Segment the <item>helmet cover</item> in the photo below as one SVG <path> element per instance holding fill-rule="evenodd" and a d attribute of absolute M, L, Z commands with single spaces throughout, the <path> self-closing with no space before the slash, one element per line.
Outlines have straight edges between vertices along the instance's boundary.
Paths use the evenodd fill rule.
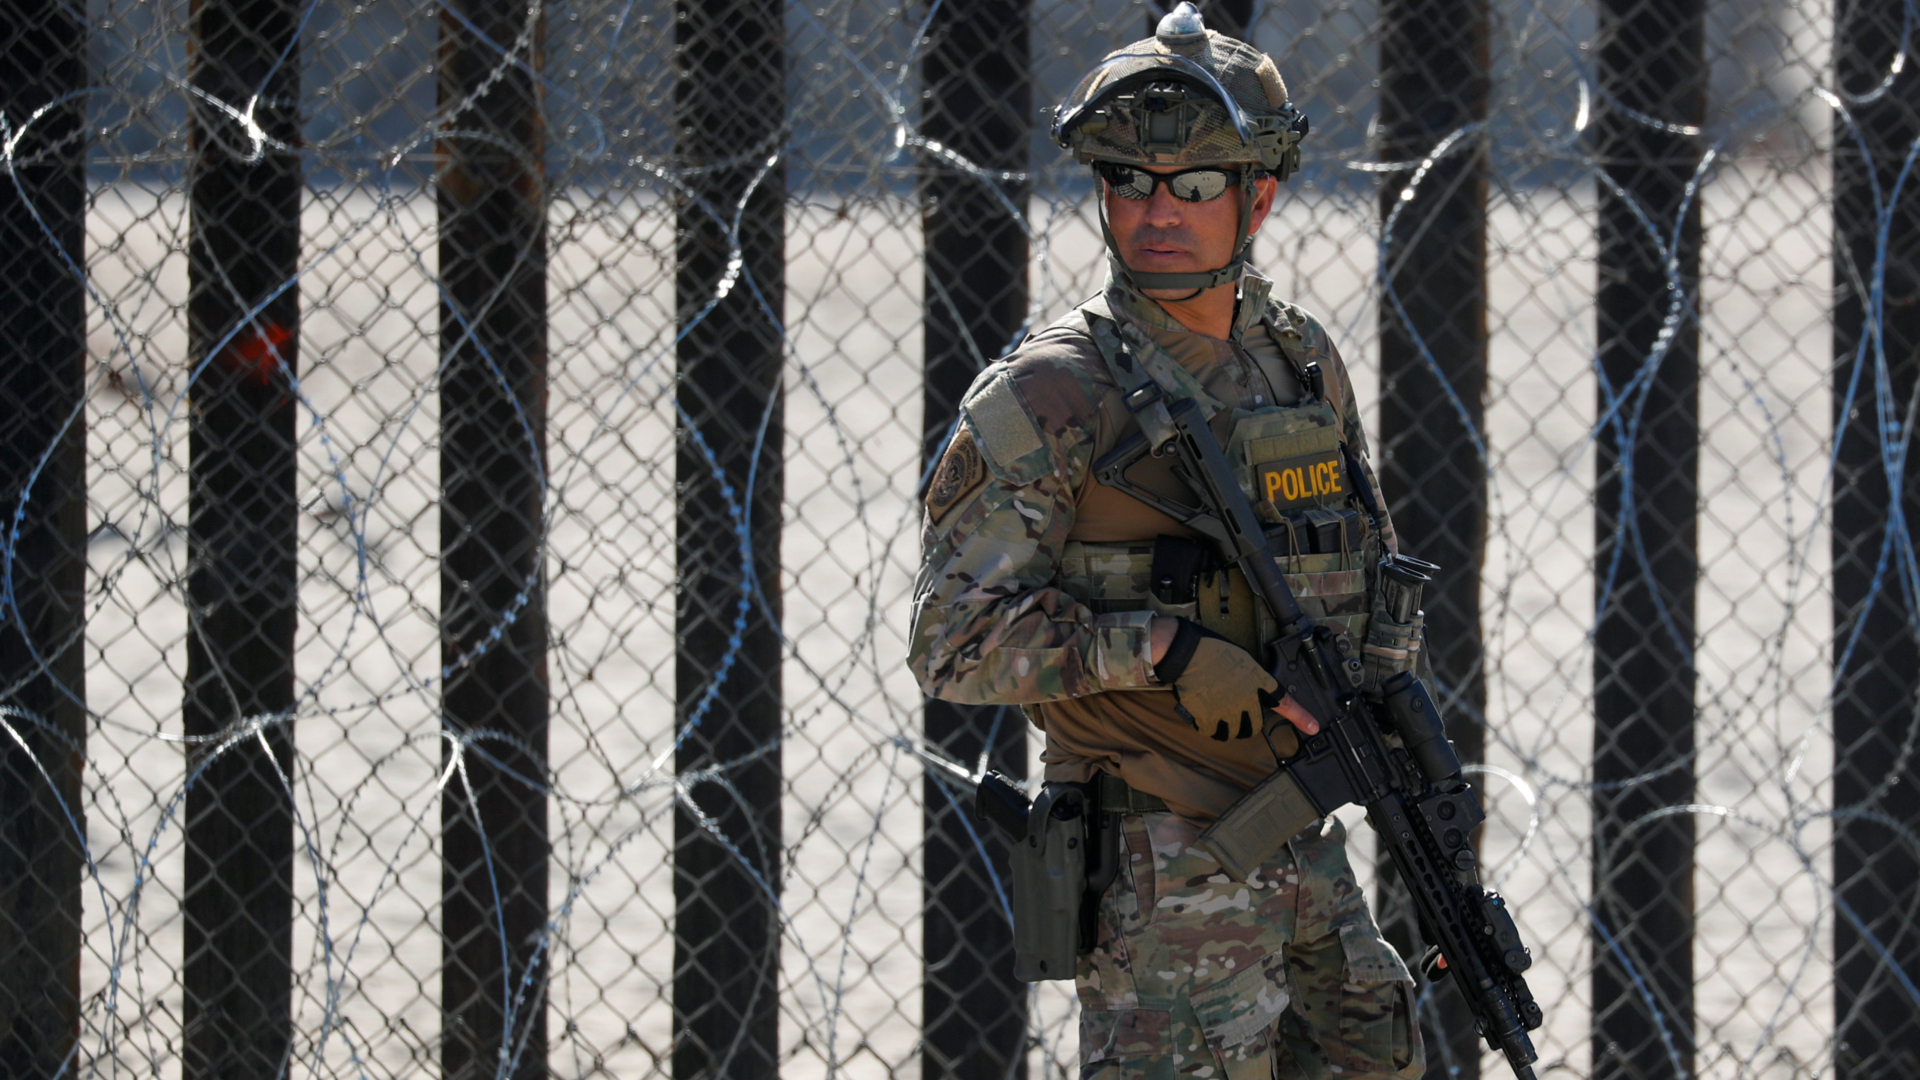
<path fill-rule="evenodd" d="M 1192 3 L 1182 3 L 1160 22 L 1155 35 L 1109 54 L 1084 78 L 1055 112 L 1053 132 L 1056 141 L 1081 161 L 1179 167 L 1251 165 L 1284 181 L 1299 165 L 1298 142 L 1308 128 L 1304 117 L 1290 104 L 1286 87 L 1270 57 L 1251 45 L 1205 28 Z"/>

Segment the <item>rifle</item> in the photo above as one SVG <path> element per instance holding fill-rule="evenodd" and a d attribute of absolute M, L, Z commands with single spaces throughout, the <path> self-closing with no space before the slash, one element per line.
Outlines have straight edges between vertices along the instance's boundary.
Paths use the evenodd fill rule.
<path fill-rule="evenodd" d="M 1275 618 L 1280 633 L 1268 661 L 1272 675 L 1321 725 L 1274 774 L 1235 804 L 1201 839 L 1238 878 L 1308 822 L 1350 802 L 1361 805 L 1412 896 L 1422 935 L 1441 955 L 1475 1018 L 1476 1032 L 1506 1057 L 1519 1080 L 1535 1080 L 1532 1064 L 1539 1058 L 1527 1032 L 1540 1027 L 1544 1016 L 1521 975 L 1532 962 L 1503 898 L 1480 885 L 1470 836 L 1485 815 L 1425 687 L 1408 671 L 1386 680 L 1381 703 L 1368 702 L 1359 692 L 1361 661 L 1336 655 L 1330 632 L 1307 617 L 1277 566 L 1265 533 L 1197 403 L 1189 398 L 1168 406 L 1174 437 L 1152 452 L 1170 459 L 1174 472 L 1200 500 L 1189 506 L 1130 483 L 1124 474 L 1151 449 L 1144 434 L 1136 434 L 1095 463 L 1095 476 L 1177 519 L 1218 546 L 1226 565 L 1238 565 Z M 1343 447 L 1347 471 L 1367 510 L 1377 516 L 1377 501 L 1352 454 Z"/>

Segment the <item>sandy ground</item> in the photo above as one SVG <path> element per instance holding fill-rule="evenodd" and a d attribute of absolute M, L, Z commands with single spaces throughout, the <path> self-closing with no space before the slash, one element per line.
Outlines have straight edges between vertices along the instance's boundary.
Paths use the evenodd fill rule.
<path fill-rule="evenodd" d="M 431 1074 L 438 1031 L 438 691 L 434 219 L 430 199 L 313 193 L 305 214 L 301 387 L 302 616 L 298 661 L 297 1076 Z M 783 544 L 787 703 L 782 1037 L 783 1075 L 918 1076 L 921 765 L 896 742 L 916 732 L 920 697 L 902 662 L 917 525 L 921 277 L 917 212 L 884 200 L 794 209 L 789 222 L 786 521 Z M 1828 757 L 1824 497 L 1830 339 L 1823 181 L 1729 168 L 1707 188 L 1701 536 L 1698 1012 L 1701 1076 L 1786 1078 L 1823 1073 L 1831 1012 L 1823 825 Z M 549 537 L 555 937 L 548 1064 L 561 1076 L 663 1076 L 670 1042 L 673 626 L 670 217 L 656 203 L 570 192 L 553 206 Z M 87 892 L 87 1052 L 100 1075 L 178 1076 L 182 597 L 186 495 L 183 207 L 180 200 L 123 187 L 99 189 L 87 228 L 94 276 L 91 500 L 89 838 L 99 875 Z M 1587 1073 L 1589 628 L 1592 617 L 1592 196 L 1532 192 L 1496 203 L 1492 225 L 1491 535 L 1483 591 L 1491 660 L 1488 858 L 1538 957 L 1532 982 L 1551 1019 L 1539 1036 L 1544 1061 Z M 1377 387 L 1372 208 L 1325 198 L 1286 204 L 1261 240 L 1258 261 L 1334 329 L 1368 401 Z M 1094 288 L 1099 240 L 1079 206 L 1035 203 L 1041 319 Z M 1077 1043 L 1070 992 L 1051 983 L 1035 990 L 1035 1075 L 1070 1075 Z M 1356 826 L 1356 860 L 1367 863 L 1370 833 Z"/>

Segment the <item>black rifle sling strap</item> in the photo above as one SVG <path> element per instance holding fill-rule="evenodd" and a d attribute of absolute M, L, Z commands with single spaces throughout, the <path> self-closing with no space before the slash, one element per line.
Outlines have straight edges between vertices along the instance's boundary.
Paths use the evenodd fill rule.
<path fill-rule="evenodd" d="M 1175 438 L 1175 428 L 1168 409 L 1167 390 L 1153 375 L 1142 358 L 1136 357 L 1124 340 L 1120 329 L 1103 297 L 1096 297 L 1080 308 L 1087 325 L 1089 334 L 1123 396 L 1123 401 L 1130 414 L 1135 417 L 1155 454 Z"/>

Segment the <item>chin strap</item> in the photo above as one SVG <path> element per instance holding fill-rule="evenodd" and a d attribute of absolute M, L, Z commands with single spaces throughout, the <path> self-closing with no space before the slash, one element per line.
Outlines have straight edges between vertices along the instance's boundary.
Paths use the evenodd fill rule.
<path fill-rule="evenodd" d="M 1237 281 L 1241 276 L 1251 254 L 1251 208 L 1255 197 L 1257 179 L 1252 168 L 1243 168 L 1240 183 L 1242 202 L 1239 215 L 1238 238 L 1233 256 L 1226 265 L 1211 271 L 1172 273 L 1142 272 L 1128 267 L 1116 244 L 1107 220 L 1104 195 L 1100 201 L 1098 215 L 1104 242 L 1114 261 L 1135 288 L 1142 291 L 1153 290 L 1192 289 L 1194 293 L 1179 300 L 1190 299 L 1211 288 Z"/>

